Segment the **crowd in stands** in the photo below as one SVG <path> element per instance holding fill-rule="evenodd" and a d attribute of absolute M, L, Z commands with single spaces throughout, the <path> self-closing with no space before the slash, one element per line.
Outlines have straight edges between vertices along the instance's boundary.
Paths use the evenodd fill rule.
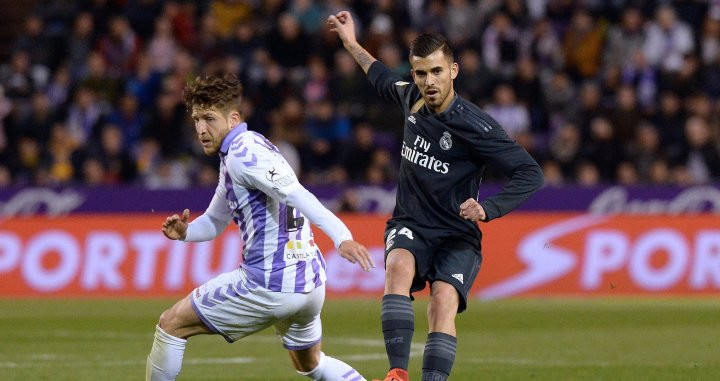
<path fill-rule="evenodd" d="M 457 93 L 482 107 L 541 163 L 548 185 L 577 184 L 702 184 L 720 181 L 720 1 L 486 0 L 228 0 L 184 1 L 126 0 L 41 0 L 27 17 L 22 30 L 0 64 L 0 187 L 15 185 L 96 185 L 135 184 L 154 189 L 217 185 L 217 158 L 204 156 L 181 98 L 184 83 L 202 74 L 234 73 L 242 79 L 245 93 L 243 112 L 250 128 L 264 134 L 277 146 L 308 185 L 393 184 L 398 170 L 403 117 L 398 107 L 379 99 L 364 74 L 325 24 L 327 16 L 348 8 L 356 18 L 360 43 L 391 69 L 409 79 L 408 44 L 420 32 L 441 32 L 449 38 L 461 71 L 455 83 Z M 487 181 L 503 179 L 490 170 Z"/>

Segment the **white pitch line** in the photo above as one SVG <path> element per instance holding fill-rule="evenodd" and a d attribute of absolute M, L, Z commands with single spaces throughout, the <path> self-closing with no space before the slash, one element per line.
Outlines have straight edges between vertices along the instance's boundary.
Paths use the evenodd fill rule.
<path fill-rule="evenodd" d="M 494 364 L 519 365 L 549 367 L 603 367 L 632 366 L 655 367 L 680 367 L 687 368 L 702 367 L 703 364 L 688 363 L 684 364 L 653 363 L 649 362 L 618 362 L 596 361 L 575 361 L 553 360 L 547 360 L 520 358 L 465 358 L 458 361 L 459 362 L 478 364 Z"/>
<path fill-rule="evenodd" d="M 369 361 L 382 360 L 387 361 L 387 353 L 374 353 L 372 354 L 364 354 L 350 355 L 336 356 L 339 358 L 350 361 Z M 423 351 L 412 350 L 409 357 L 417 357 L 422 355 Z"/>

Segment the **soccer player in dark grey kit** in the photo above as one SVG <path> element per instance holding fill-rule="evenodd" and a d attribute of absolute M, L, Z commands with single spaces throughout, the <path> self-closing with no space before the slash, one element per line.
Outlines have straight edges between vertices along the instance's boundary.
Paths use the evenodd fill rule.
<path fill-rule="evenodd" d="M 404 131 L 396 206 L 386 228 L 386 277 L 381 316 L 382 326 L 390 369 L 384 381 L 407 381 L 410 346 L 414 329 L 414 315 L 411 303 L 411 293 L 423 289 L 429 281 L 431 290 L 428 308 L 429 331 L 423 358 L 423 381 L 443 381 L 448 378 L 455 358 L 456 344 L 455 316 L 466 308 L 468 293 L 479 270 L 481 261 L 481 232 L 476 221 L 486 222 L 506 214 L 523 202 L 543 184 L 543 177 L 539 166 L 527 152 L 508 137 L 500 125 L 477 106 L 456 95 L 452 84 L 459 70 L 451 49 L 444 37 L 434 34 L 424 34 L 415 39 L 410 48 L 411 73 L 414 83 L 404 81 L 366 51 L 356 40 L 354 22 L 349 12 L 343 11 L 327 19 L 330 29 L 338 34 L 345 48 L 356 60 L 382 97 L 401 106 L 405 115 Z M 485 164 L 491 164 L 510 179 L 500 193 L 480 201 L 476 200 Z"/>

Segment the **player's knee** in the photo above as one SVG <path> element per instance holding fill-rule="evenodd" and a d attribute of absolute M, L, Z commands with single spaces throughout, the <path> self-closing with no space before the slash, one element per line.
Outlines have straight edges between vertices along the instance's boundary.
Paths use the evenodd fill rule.
<path fill-rule="evenodd" d="M 388 258 L 386 265 L 386 272 L 388 277 L 392 279 L 405 280 L 410 279 L 411 281 L 414 274 L 414 267 L 415 269 L 414 259 L 408 251 L 407 253 L 392 253 Z"/>
<path fill-rule="evenodd" d="M 451 286 L 447 287 L 433 287 L 428 308 L 428 314 L 437 318 L 449 317 L 454 318 L 458 307 L 459 297 L 454 287 Z"/>
<path fill-rule="evenodd" d="M 176 314 L 173 308 L 171 308 L 166 310 L 160 315 L 158 323 L 159 327 L 163 329 L 165 332 L 169 333 L 175 330 L 177 323 L 177 319 Z"/>

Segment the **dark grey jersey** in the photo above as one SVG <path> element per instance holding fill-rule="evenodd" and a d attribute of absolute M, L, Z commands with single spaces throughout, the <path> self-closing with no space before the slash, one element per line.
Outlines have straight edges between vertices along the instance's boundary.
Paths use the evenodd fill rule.
<path fill-rule="evenodd" d="M 459 217 L 459 205 L 469 198 L 477 198 L 484 168 L 488 164 L 496 168 L 510 179 L 501 192 L 480 202 L 486 212 L 488 221 L 506 214 L 523 202 L 543 184 L 543 177 L 539 166 L 526 150 L 509 138 L 501 126 L 492 118 L 475 105 L 456 95 L 450 108 L 441 113 L 433 113 L 424 104 L 419 90 L 415 84 L 406 82 L 377 60 L 369 69 L 368 78 L 383 98 L 401 105 L 405 115 L 404 131 L 396 203 L 392 218 L 393 222 L 414 224 L 424 227 L 445 230 L 451 233 L 468 233 L 482 237 L 477 224 Z"/>

